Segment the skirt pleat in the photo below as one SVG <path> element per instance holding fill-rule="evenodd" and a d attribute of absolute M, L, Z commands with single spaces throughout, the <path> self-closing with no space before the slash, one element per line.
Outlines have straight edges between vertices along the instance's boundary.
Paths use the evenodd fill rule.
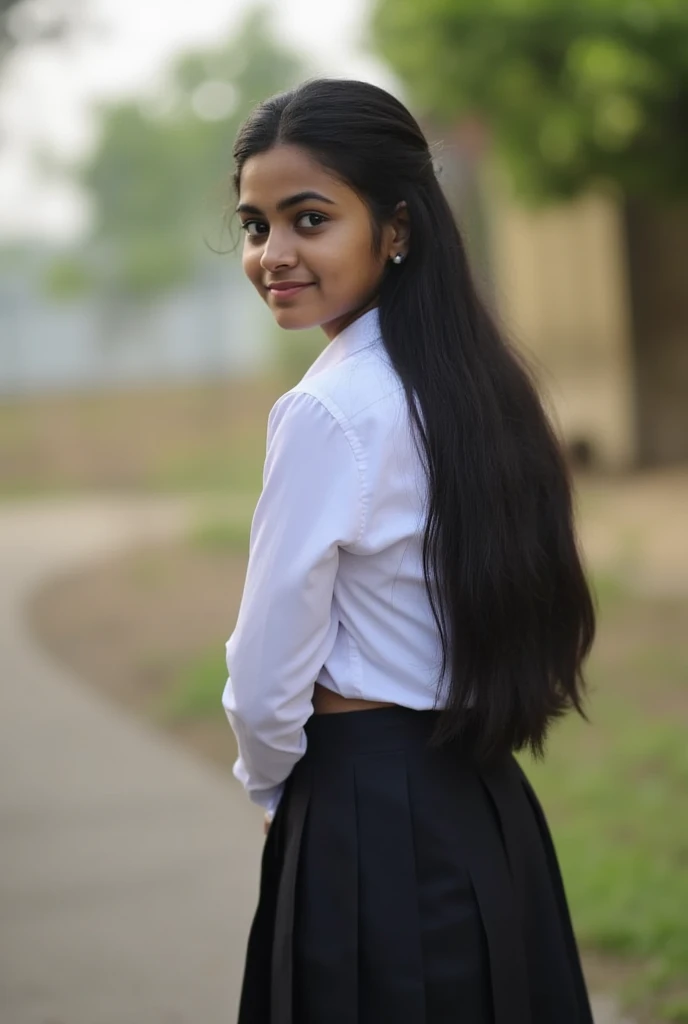
<path fill-rule="evenodd" d="M 330 764 L 325 772 L 317 766 L 303 763 L 293 777 L 294 790 L 305 790 L 311 795 L 299 865 L 290 864 L 288 870 L 298 874 L 298 905 L 295 919 L 277 922 L 276 933 L 288 929 L 293 932 L 295 945 L 293 969 L 297 984 L 293 1005 L 299 1009 L 292 1017 L 278 1015 L 270 1024 L 316 1019 L 320 1006 L 331 1006 L 331 1024 L 346 1024 L 357 1019 L 358 995 L 358 920 L 359 866 L 354 763 L 349 758 Z M 282 989 L 275 993 L 276 1005 L 282 1000 Z M 334 803 L 330 795 L 333 790 L 339 795 Z"/>
<path fill-rule="evenodd" d="M 422 955 L 413 830 L 404 751 L 362 755 L 356 763 L 356 805 L 358 836 L 359 882 L 358 924 L 359 946 L 359 988 L 365 997 L 359 1004 L 359 1016 L 347 1019 L 370 1022 L 388 1019 L 404 1024 L 424 1024 L 425 1016 Z"/>
<path fill-rule="evenodd" d="M 427 744 L 439 713 L 391 707 L 311 717 L 306 726 L 309 747 L 290 775 L 263 849 L 258 904 L 249 934 L 238 1024 L 569 1024 L 593 1024 L 556 854 L 542 809 L 518 763 L 509 755 L 486 768 L 479 765 L 455 742 L 433 750 Z"/>

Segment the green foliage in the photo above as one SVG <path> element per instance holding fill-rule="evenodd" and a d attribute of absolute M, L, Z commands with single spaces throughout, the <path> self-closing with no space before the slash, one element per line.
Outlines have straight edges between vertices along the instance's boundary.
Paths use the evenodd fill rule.
<path fill-rule="evenodd" d="M 188 280 L 210 249 L 223 247 L 216 237 L 222 230 L 222 215 L 228 199 L 232 141 L 240 123 L 260 99 L 295 84 L 305 73 L 303 62 L 272 39 L 266 9 L 252 9 L 237 34 L 219 47 L 187 53 L 172 63 L 161 101 L 129 101 L 101 107 L 101 133 L 97 148 L 76 171 L 95 204 L 95 239 L 104 285 L 116 293 L 144 299 Z"/>
<path fill-rule="evenodd" d="M 463 115 L 478 116 L 490 126 L 496 151 L 508 171 L 516 192 L 525 200 L 568 199 L 593 186 L 606 187 L 627 195 L 676 197 L 688 195 L 688 136 L 685 130 L 688 105 L 688 7 L 683 0 L 376 0 L 371 26 L 374 43 L 408 87 L 417 105 L 427 114 L 451 125 Z"/>
<path fill-rule="evenodd" d="M 48 267 L 43 282 L 46 293 L 51 297 L 59 301 L 66 302 L 77 300 L 91 291 L 93 287 L 93 271 L 84 260 L 76 256 L 66 256 L 55 261 Z"/>
<path fill-rule="evenodd" d="M 190 244 L 186 247 L 174 237 L 172 232 L 168 232 L 169 238 L 163 232 L 159 235 L 147 235 L 142 232 L 136 234 L 123 247 L 121 263 L 119 269 L 119 283 L 122 290 L 126 292 L 133 298 L 143 299 L 153 294 L 184 283 L 189 280 L 193 272 L 194 262 Z"/>

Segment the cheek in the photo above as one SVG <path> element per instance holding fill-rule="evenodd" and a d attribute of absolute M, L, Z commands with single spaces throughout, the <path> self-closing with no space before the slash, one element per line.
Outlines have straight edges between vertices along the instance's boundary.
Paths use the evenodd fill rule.
<path fill-rule="evenodd" d="M 255 284 L 262 284 L 262 269 L 260 265 L 260 247 L 249 243 L 244 243 L 244 248 L 242 252 L 242 266 L 244 274 Z"/>
<path fill-rule="evenodd" d="M 327 263 L 335 275 L 344 279 L 352 279 L 367 278 L 375 270 L 377 262 L 371 249 L 370 229 L 365 221 L 343 224 L 341 230 L 332 234 L 328 240 L 327 252 L 323 254 L 323 262 Z"/>

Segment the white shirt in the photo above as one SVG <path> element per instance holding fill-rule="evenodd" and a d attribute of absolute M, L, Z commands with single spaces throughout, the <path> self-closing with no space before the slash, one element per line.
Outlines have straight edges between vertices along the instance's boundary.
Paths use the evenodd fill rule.
<path fill-rule="evenodd" d="M 237 739 L 239 755 L 232 770 L 252 800 L 274 815 L 290 772 L 306 751 L 305 723 L 313 712 L 312 700 L 315 681 L 343 696 L 396 703 L 415 709 L 432 709 L 441 656 L 438 630 L 432 614 L 422 570 L 422 539 L 427 491 L 424 472 L 413 441 L 405 394 L 381 340 L 377 307 L 357 319 L 330 342 L 297 385 L 278 399 L 269 415 L 262 491 L 252 521 L 245 585 L 236 626 L 226 645 L 228 677 L 221 701 Z M 444 676 L 442 707 L 451 666 Z"/>

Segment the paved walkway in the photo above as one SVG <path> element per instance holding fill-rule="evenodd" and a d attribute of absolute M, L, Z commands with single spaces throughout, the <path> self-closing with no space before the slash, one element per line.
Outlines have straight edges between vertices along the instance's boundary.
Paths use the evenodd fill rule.
<path fill-rule="evenodd" d="M 0 951 L 0 1018 L 10 1024 L 233 1024 L 247 932 L 255 905 L 262 840 L 262 812 L 248 802 L 237 783 L 209 765 L 201 764 L 172 741 L 119 711 L 47 658 L 27 632 L 21 609 L 29 592 L 55 572 L 107 554 L 145 537 L 160 538 L 183 530 L 195 505 L 187 500 L 104 500 L 0 506 Z M 619 1024 L 613 1001 L 596 999 L 596 1024 Z"/>
<path fill-rule="evenodd" d="M 119 712 L 37 650 L 24 625 L 20 609 L 28 592 L 54 571 L 109 552 L 141 536 L 175 532 L 183 526 L 186 512 L 182 506 L 110 502 L 0 509 L 0 957 L 0 1020 L 11 1024 L 232 1024 L 246 934 L 254 906 L 262 841 L 262 815 L 232 779 L 195 760 L 172 741 Z"/>

